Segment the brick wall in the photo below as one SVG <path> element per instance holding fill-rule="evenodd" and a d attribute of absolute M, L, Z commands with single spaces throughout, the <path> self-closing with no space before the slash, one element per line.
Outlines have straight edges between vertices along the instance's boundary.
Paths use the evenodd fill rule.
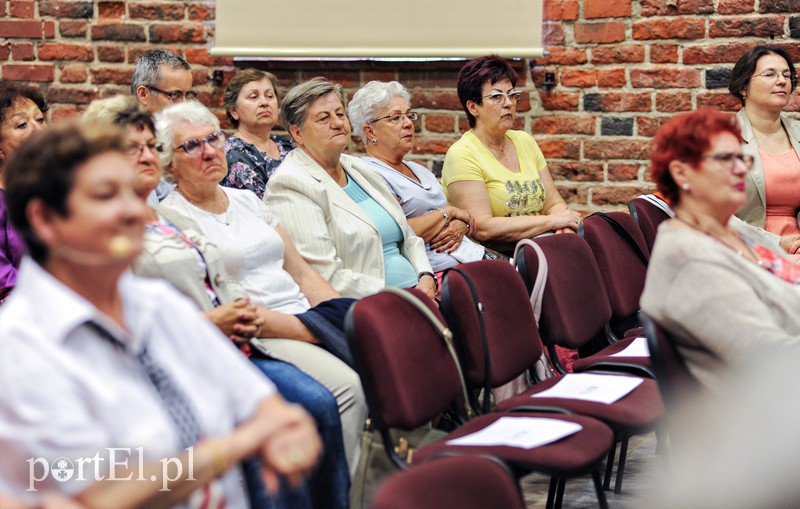
<path fill-rule="evenodd" d="M 783 45 L 800 63 L 800 4 L 794 0 L 545 0 L 545 39 L 549 57 L 516 63 L 525 93 L 520 108 L 518 127 L 532 132 L 541 145 L 562 194 L 581 210 L 616 209 L 636 195 L 651 189 L 646 177 L 647 142 L 659 125 L 676 113 L 707 105 L 729 110 L 738 110 L 738 103 L 726 90 L 728 72 L 740 54 L 759 41 Z M 134 63 L 141 53 L 157 45 L 180 53 L 193 65 L 194 81 L 202 102 L 218 108 L 226 82 L 243 63 L 207 54 L 214 37 L 214 1 L 168 1 L 0 0 L 0 78 L 40 84 L 51 104 L 51 120 L 72 116 L 98 97 L 128 92 Z M 278 74 L 283 91 L 303 79 L 322 74 L 345 85 L 350 94 L 369 79 L 400 80 L 412 93 L 412 106 L 422 113 L 413 158 L 436 170 L 449 146 L 468 127 L 455 93 L 455 82 L 460 63 L 302 62 L 259 62 L 255 64 Z M 553 88 L 543 86 L 547 72 L 553 74 Z M 357 153 L 361 147 L 355 139 L 350 152 Z M 800 112 L 800 103 L 794 100 L 789 108 Z"/>

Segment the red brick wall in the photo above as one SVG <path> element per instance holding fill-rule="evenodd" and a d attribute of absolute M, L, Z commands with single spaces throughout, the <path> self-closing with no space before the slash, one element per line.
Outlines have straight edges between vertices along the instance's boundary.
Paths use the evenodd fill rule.
<path fill-rule="evenodd" d="M 617 208 L 635 195 L 652 189 L 646 178 L 647 141 L 662 122 L 676 113 L 707 105 L 729 110 L 738 109 L 738 102 L 726 92 L 727 74 L 740 54 L 757 42 L 773 42 L 784 46 L 800 63 L 800 17 L 797 0 L 545 0 L 545 36 L 549 57 L 516 63 L 525 93 L 519 108 L 519 127 L 533 133 L 543 149 L 559 188 L 568 200 L 583 210 Z M 95 98 L 129 92 L 128 86 L 136 57 L 151 47 L 163 47 L 180 53 L 193 65 L 195 85 L 204 104 L 219 107 L 226 80 L 244 63 L 209 57 L 208 50 L 214 39 L 214 1 L 176 1 L 0 0 L 0 78 L 39 83 L 52 106 L 50 115 L 53 121 L 74 114 Z M 413 107 L 422 113 L 413 157 L 435 169 L 450 144 L 468 127 L 454 90 L 459 62 L 425 63 L 333 62 L 260 62 L 256 65 L 277 73 L 283 91 L 301 80 L 321 74 L 342 83 L 351 93 L 369 79 L 399 80 L 411 90 Z M 547 91 L 541 86 L 546 73 L 554 73 L 555 86 Z M 222 85 L 214 83 L 214 71 L 222 71 Z M 358 153 L 359 145 L 354 141 L 351 152 Z M 800 111 L 797 100 L 789 108 Z"/>

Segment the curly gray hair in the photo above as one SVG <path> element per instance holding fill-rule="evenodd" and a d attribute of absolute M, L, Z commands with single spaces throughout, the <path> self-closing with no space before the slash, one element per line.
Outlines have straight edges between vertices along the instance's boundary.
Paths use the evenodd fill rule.
<path fill-rule="evenodd" d="M 369 82 L 355 93 L 348 106 L 348 114 L 353 132 L 359 136 L 366 142 L 367 140 L 362 128 L 376 118 L 379 111 L 385 108 L 394 97 L 401 97 L 406 103 L 410 104 L 410 95 L 407 89 L 397 81 L 383 82 L 374 80 Z"/>
<path fill-rule="evenodd" d="M 167 169 L 173 158 L 175 142 L 174 138 L 180 126 L 186 124 L 193 126 L 211 126 L 217 130 L 221 129 L 219 119 L 206 107 L 196 101 L 186 101 L 171 105 L 156 114 L 156 134 L 158 143 L 164 147 L 160 155 L 161 162 L 164 170 L 164 179 L 169 182 L 174 183 L 174 175 Z"/>

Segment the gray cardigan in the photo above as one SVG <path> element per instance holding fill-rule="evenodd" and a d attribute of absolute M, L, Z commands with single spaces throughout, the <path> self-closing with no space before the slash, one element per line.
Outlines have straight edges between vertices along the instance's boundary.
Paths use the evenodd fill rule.
<path fill-rule="evenodd" d="M 641 300 L 641 309 L 671 331 L 690 371 L 709 389 L 717 388 L 724 382 L 727 369 L 740 369 L 756 356 L 788 346 L 800 344 L 800 287 L 786 282 L 704 234 L 667 221 L 660 226 L 651 258 L 645 287 Z M 757 235 L 752 231 L 746 232 L 733 221 L 730 225 L 752 239 Z M 781 256 L 786 257 L 781 251 L 775 251 Z"/>

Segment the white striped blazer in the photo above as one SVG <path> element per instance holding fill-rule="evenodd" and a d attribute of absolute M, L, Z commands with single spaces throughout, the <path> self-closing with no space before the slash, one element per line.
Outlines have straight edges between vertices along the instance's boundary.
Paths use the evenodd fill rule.
<path fill-rule="evenodd" d="M 344 297 L 361 298 L 375 293 L 385 287 L 383 251 L 381 238 L 376 227 L 358 204 L 351 199 L 333 178 L 304 151 L 298 148 L 290 152 L 268 182 L 264 199 L 305 260 L 323 276 Z M 402 209 L 380 176 L 364 162 L 352 156 L 341 155 L 341 163 L 348 175 L 353 179 L 395 219 L 405 236 L 400 250 L 418 273 L 432 271 L 422 239 L 416 236 L 408 224 Z"/>

